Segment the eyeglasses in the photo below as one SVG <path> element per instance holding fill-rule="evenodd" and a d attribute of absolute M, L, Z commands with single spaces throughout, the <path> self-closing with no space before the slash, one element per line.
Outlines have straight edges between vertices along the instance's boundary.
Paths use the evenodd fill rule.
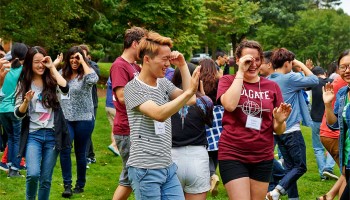
<path fill-rule="evenodd" d="M 350 69 L 350 63 L 348 64 L 344 64 L 339 66 L 339 70 L 343 72 L 345 72 L 349 67 Z"/>

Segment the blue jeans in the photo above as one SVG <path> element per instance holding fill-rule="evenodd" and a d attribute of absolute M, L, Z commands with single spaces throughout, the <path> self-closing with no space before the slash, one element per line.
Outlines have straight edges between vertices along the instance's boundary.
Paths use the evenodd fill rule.
<path fill-rule="evenodd" d="M 26 164 L 27 168 L 26 183 L 26 200 L 35 200 L 38 186 L 38 181 L 39 183 L 38 200 L 48 200 L 50 192 L 53 171 L 55 166 L 58 154 L 58 151 L 54 149 L 55 145 L 55 132 L 51 129 L 42 129 L 29 133 L 29 134 L 26 146 Z"/>
<path fill-rule="evenodd" d="M 325 157 L 325 151 L 324 147 L 321 142 L 320 137 L 320 128 L 321 122 L 314 122 L 313 120 L 312 131 L 312 144 L 318 167 L 318 171 L 321 178 L 323 177 L 322 172 L 324 171 L 328 171 L 333 172 L 333 168 L 335 164 L 335 162 L 330 154 L 327 151 L 327 155 Z"/>
<path fill-rule="evenodd" d="M 94 123 L 93 119 L 88 121 L 67 121 L 68 128 L 70 136 L 71 142 L 75 141 L 74 142 L 74 150 L 76 158 L 77 168 L 77 179 L 76 186 L 84 188 L 86 180 L 86 167 L 87 163 L 86 158 L 86 149 L 87 143 L 91 135 L 94 128 Z M 60 160 L 64 185 L 72 185 L 72 170 L 71 153 L 71 149 L 69 148 L 61 151 L 60 156 Z"/>
<path fill-rule="evenodd" d="M 13 112 L 9 112 L 5 113 L 0 113 L 0 120 L 3 127 L 4 131 L 8 136 L 8 163 L 12 170 L 19 170 L 20 165 L 21 157 L 18 156 L 19 152 L 19 146 L 21 127 L 21 120 L 20 120 L 15 117 Z"/>
<path fill-rule="evenodd" d="M 175 163 L 172 163 L 169 167 L 160 169 L 147 169 L 131 167 L 128 167 L 128 174 L 131 184 L 136 200 L 150 200 L 148 199 L 157 200 L 184 200 L 184 194 L 178 178 L 176 174 L 177 167 Z"/>
<path fill-rule="evenodd" d="M 297 180 L 307 171 L 306 162 L 306 148 L 304 140 L 301 131 L 296 131 L 289 133 L 277 136 L 276 134 L 275 139 L 280 149 L 284 159 L 285 167 L 285 172 L 286 172 L 285 176 L 281 179 L 279 183 L 276 187 L 284 196 L 288 192 L 289 199 L 299 199 L 297 184 Z"/>

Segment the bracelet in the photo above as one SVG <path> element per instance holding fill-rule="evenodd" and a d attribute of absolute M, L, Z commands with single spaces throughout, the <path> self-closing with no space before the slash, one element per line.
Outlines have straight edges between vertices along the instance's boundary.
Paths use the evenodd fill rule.
<path fill-rule="evenodd" d="M 243 79 L 243 77 L 235 77 L 235 79 Z"/>

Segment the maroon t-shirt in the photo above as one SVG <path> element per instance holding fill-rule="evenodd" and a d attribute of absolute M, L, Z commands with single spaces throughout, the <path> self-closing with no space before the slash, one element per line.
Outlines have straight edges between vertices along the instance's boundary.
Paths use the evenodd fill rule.
<path fill-rule="evenodd" d="M 138 65 L 133 63 L 129 63 L 121 57 L 118 57 L 113 63 L 111 68 L 110 71 L 110 76 L 112 84 L 113 93 L 114 99 L 113 103 L 116 109 L 116 114 L 114 120 L 113 134 L 116 135 L 129 135 L 130 133 L 130 129 L 125 105 L 121 104 L 118 100 L 115 93 L 117 88 L 120 87 L 125 87 L 125 85 L 135 77 L 141 70 L 141 69 Z"/>
<path fill-rule="evenodd" d="M 272 160 L 274 155 L 273 154 L 273 109 L 279 106 L 283 101 L 282 93 L 278 85 L 274 82 L 261 77 L 260 80 L 260 90 L 259 87 L 259 82 L 255 83 L 250 83 L 244 82 L 241 93 L 240 99 L 237 108 L 232 112 L 224 111 L 222 123 L 223 127 L 219 142 L 219 160 L 236 160 L 245 163 L 255 163 L 263 161 Z M 231 75 L 225 75 L 219 81 L 217 97 L 217 100 L 226 92 L 233 82 L 235 76 Z M 249 114 L 255 117 L 262 118 L 261 128 L 260 131 L 246 127 L 247 115 Z"/>

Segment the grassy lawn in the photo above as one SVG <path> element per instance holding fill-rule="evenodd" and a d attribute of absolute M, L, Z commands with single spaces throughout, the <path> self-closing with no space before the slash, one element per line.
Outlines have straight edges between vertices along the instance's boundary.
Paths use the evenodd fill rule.
<path fill-rule="evenodd" d="M 110 143 L 110 137 L 111 129 L 106 116 L 104 108 L 105 106 L 105 98 L 100 98 L 95 129 L 92 135 L 94 147 L 96 155 L 97 163 L 90 165 L 90 169 L 87 170 L 87 182 L 85 188 L 85 192 L 79 195 L 73 195 L 70 199 L 86 199 L 90 200 L 101 199 L 111 199 L 118 182 L 118 178 L 121 170 L 121 158 L 113 155 L 107 148 Z M 311 129 L 304 126 L 302 130 L 307 147 L 307 162 L 308 170 L 306 174 L 299 179 L 298 183 L 300 195 L 300 199 L 305 200 L 316 199 L 314 198 L 328 191 L 335 182 L 336 181 L 330 180 L 321 183 L 317 170 L 316 163 L 311 144 Z M 0 171 L 0 200 L 14 200 L 25 199 L 25 178 L 19 178 L 9 179 L 4 171 Z M 54 171 L 51 190 L 50 199 L 62 199 L 61 194 L 63 187 L 59 158 Z M 228 199 L 224 188 L 221 183 L 219 186 L 219 196 L 213 199 L 209 194 L 207 199 L 211 199 L 224 200 Z M 108 74 L 110 64 L 99 64 L 102 74 Z M 73 169 L 73 184 L 75 184 L 76 176 L 75 168 Z M 74 167 L 75 167 L 75 159 L 73 155 L 72 161 Z M 335 171 L 338 176 L 339 174 L 339 169 L 336 167 Z M 288 198 L 283 196 L 282 200 L 286 200 Z M 21 173 L 25 175 L 25 170 Z M 130 199 L 134 199 L 132 196 Z"/>

